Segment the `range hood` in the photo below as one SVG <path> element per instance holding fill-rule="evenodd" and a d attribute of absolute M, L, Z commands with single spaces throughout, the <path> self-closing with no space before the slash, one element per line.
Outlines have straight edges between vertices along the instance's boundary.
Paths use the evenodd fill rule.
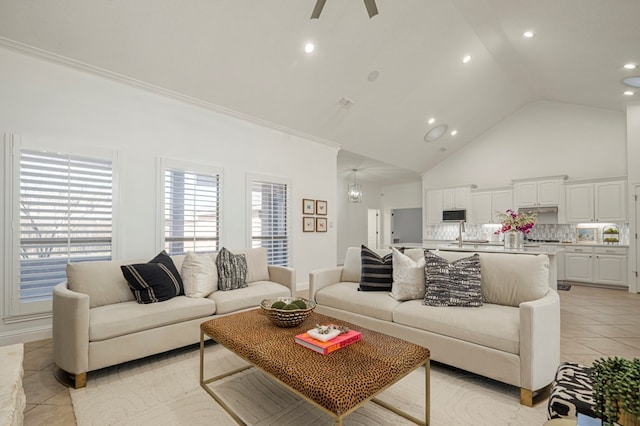
<path fill-rule="evenodd" d="M 556 213 L 557 215 L 558 211 L 558 207 L 556 206 L 542 206 L 538 207 L 522 207 L 518 209 L 518 213 L 526 213 L 531 212 L 539 214 Z"/>

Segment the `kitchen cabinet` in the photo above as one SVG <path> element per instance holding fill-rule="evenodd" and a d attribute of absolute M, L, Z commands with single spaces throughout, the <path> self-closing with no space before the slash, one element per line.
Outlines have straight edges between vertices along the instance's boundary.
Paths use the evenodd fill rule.
<path fill-rule="evenodd" d="M 442 222 L 443 198 L 443 190 L 426 190 L 424 199 L 426 204 L 423 209 L 426 213 L 426 225 L 439 224 Z"/>
<path fill-rule="evenodd" d="M 510 188 L 503 190 L 481 191 L 471 193 L 471 201 L 469 218 L 471 223 L 480 224 L 501 223 L 496 217 L 496 211 L 504 212 L 508 209 L 513 209 L 513 192 Z"/>
<path fill-rule="evenodd" d="M 561 204 L 561 196 L 560 191 L 562 184 L 562 179 L 548 179 L 546 180 L 534 180 L 514 182 L 514 191 L 515 203 L 517 208 L 524 207 L 557 206 Z"/>
<path fill-rule="evenodd" d="M 464 187 L 462 188 L 452 188 L 443 190 L 443 210 L 450 210 L 467 209 L 469 204 L 470 192 L 470 187 Z"/>
<path fill-rule="evenodd" d="M 627 286 L 627 249 L 620 247 L 616 248 L 600 247 L 573 247 L 565 247 L 565 279 L 571 281 L 591 283 L 607 285 Z"/>
<path fill-rule="evenodd" d="M 597 222 L 627 222 L 626 181 L 622 180 L 612 181 L 574 183 L 566 185 L 567 222 L 572 223 Z"/>

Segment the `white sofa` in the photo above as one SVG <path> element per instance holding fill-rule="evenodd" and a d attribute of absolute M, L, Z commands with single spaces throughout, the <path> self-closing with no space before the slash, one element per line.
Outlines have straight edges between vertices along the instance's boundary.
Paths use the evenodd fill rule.
<path fill-rule="evenodd" d="M 259 306 L 263 299 L 294 296 L 296 279 L 294 270 L 286 267 L 267 265 L 266 248 L 257 248 L 235 252 L 245 254 L 247 264 L 246 287 L 227 291 L 217 290 L 205 297 L 177 296 L 163 302 L 140 304 L 136 301 L 119 266 L 134 263 L 143 263 L 147 261 L 106 261 L 74 263 L 67 266 L 67 281 L 58 284 L 53 291 L 53 337 L 54 361 L 57 367 L 73 376 L 75 387 L 85 387 L 87 372 L 199 342 L 199 325 L 213 315 L 222 315 Z M 181 271 L 185 255 L 171 256 L 177 271 Z M 214 272 L 214 281 L 218 275 Z"/>
<path fill-rule="evenodd" d="M 441 307 L 425 306 L 422 299 L 417 300 L 397 301 L 387 291 L 358 291 L 361 270 L 360 247 L 349 247 L 343 266 L 317 270 L 310 273 L 310 296 L 317 304 L 316 311 L 381 332 L 399 337 L 430 349 L 431 359 L 521 388 L 521 403 L 532 407 L 535 396 L 547 394 L 560 360 L 560 306 L 558 293 L 549 286 L 549 258 L 545 255 L 480 253 L 483 306 L 479 307 Z M 442 252 L 436 253 L 451 262 L 474 254 L 469 252 Z M 405 254 L 415 260 L 425 255 L 423 249 L 406 249 Z M 375 250 L 383 256 L 390 250 Z"/>

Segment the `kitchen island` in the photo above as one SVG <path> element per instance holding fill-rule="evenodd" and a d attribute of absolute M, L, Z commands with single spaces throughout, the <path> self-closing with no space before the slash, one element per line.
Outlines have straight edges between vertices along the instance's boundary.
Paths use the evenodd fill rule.
<path fill-rule="evenodd" d="M 539 255 L 543 254 L 549 256 L 549 277 L 550 287 L 557 291 L 557 263 L 556 254 L 563 252 L 564 248 L 557 246 L 526 245 L 521 249 L 505 249 L 503 244 L 481 243 L 467 243 L 463 242 L 462 247 L 457 243 L 442 241 L 444 242 L 423 242 L 422 244 L 416 243 L 400 243 L 392 245 L 397 248 L 403 247 L 408 248 L 422 248 L 431 250 L 452 251 L 464 251 L 472 253 L 498 253 L 521 254 Z"/>

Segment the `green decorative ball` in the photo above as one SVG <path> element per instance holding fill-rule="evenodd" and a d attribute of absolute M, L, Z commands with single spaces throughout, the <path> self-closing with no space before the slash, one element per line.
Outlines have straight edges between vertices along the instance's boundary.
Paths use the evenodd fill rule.
<path fill-rule="evenodd" d="M 298 309 L 306 309 L 307 307 L 306 303 L 302 300 L 301 299 L 297 299 L 293 301 L 292 300 L 291 304 L 294 304 L 298 306 Z"/>
<path fill-rule="evenodd" d="M 286 303 L 282 301 L 275 301 L 271 306 L 271 308 L 278 309 L 284 309 L 286 305 Z"/>

